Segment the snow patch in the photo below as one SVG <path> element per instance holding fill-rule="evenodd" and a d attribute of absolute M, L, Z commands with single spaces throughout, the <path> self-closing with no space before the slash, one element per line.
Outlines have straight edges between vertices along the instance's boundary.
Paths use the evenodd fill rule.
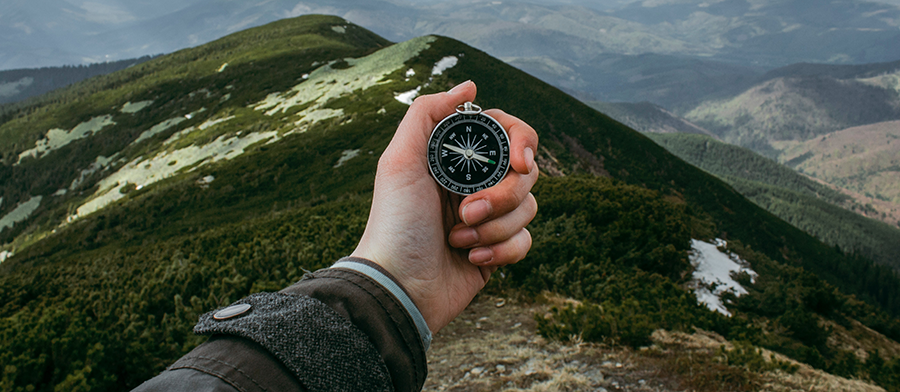
<path fill-rule="evenodd" d="M 143 132 L 138 138 L 130 144 L 136 144 L 148 139 L 172 127 L 177 125 L 182 122 L 187 120 L 187 118 L 183 116 L 169 119 L 155 125 L 148 130 Z"/>
<path fill-rule="evenodd" d="M 103 116 L 98 116 L 79 124 L 70 131 L 63 130 L 58 128 L 49 130 L 44 138 L 35 142 L 35 148 L 30 149 L 19 154 L 19 158 L 16 164 L 19 164 L 23 158 L 27 157 L 40 158 L 52 151 L 60 148 L 78 139 L 87 137 L 99 131 L 106 126 L 115 124 L 110 114 Z"/>
<path fill-rule="evenodd" d="M 357 150 L 346 150 L 342 152 L 342 155 L 337 162 L 337 163 L 332 167 L 337 168 L 341 166 L 346 162 L 355 157 L 358 156 L 360 149 L 355 149 Z"/>
<path fill-rule="evenodd" d="M 98 156 L 92 164 L 87 168 L 81 171 L 78 178 L 74 179 L 69 188 L 69 190 L 74 190 L 83 183 L 84 179 L 93 174 L 103 169 L 108 166 L 110 162 L 112 162 L 117 154 L 116 153 L 113 157 L 107 158 L 103 156 Z M 61 191 L 65 191 L 65 189 L 61 189 Z"/>
<path fill-rule="evenodd" d="M 203 189 L 206 189 L 210 186 L 208 185 L 216 179 L 213 175 L 207 175 L 197 180 L 197 184 Z"/>
<path fill-rule="evenodd" d="M 307 130 L 316 122 L 344 115 L 343 110 L 324 108 L 325 104 L 333 99 L 375 86 L 389 83 L 389 80 L 383 80 L 386 76 L 403 67 L 404 63 L 430 46 L 436 37 L 422 37 L 391 46 L 359 59 L 344 59 L 351 67 L 342 69 L 332 68 L 331 63 L 321 66 L 310 73 L 307 79 L 286 92 L 269 94 L 265 99 L 252 105 L 257 110 L 263 111 L 270 116 L 288 111 L 292 107 L 310 103 L 307 107 L 294 115 L 297 119 L 294 124 L 300 128 L 300 132 Z"/>
<path fill-rule="evenodd" d="M 0 262 L 2 262 L 9 258 L 10 258 L 14 255 L 12 252 L 4 250 L 5 251 L 0 251 Z"/>
<path fill-rule="evenodd" d="M 346 28 L 343 26 L 332 26 L 331 29 L 336 32 L 342 34 L 346 33 Z"/>
<path fill-rule="evenodd" d="M 396 100 L 407 105 L 411 105 L 415 99 L 418 95 L 420 90 L 421 90 L 421 86 L 415 89 L 405 92 L 397 94 L 395 97 Z"/>
<path fill-rule="evenodd" d="M 432 76 L 440 75 L 446 70 L 455 66 L 458 62 L 458 58 L 454 56 L 446 56 L 437 62 L 434 67 L 432 71 Z"/>
<path fill-rule="evenodd" d="M 277 137 L 277 131 L 259 133 L 251 133 L 243 137 L 222 135 L 212 142 L 201 146 L 193 145 L 174 151 L 164 151 L 149 159 L 138 158 L 128 163 L 113 174 L 105 178 L 98 183 L 98 190 L 91 199 L 79 207 L 74 215 L 67 217 L 70 222 L 88 215 L 120 199 L 124 198 L 129 184 L 134 184 L 136 189 L 140 189 L 146 186 L 175 175 L 183 168 L 191 166 L 193 171 L 198 167 L 224 160 L 232 159 L 243 154 L 246 148 L 256 143 L 270 138 Z"/>
<path fill-rule="evenodd" d="M 218 68 L 217 72 L 220 73 L 224 71 L 229 64 L 228 63 L 224 63 Z"/>
<path fill-rule="evenodd" d="M 747 273 L 751 278 L 751 282 L 754 282 L 758 274 L 750 268 L 748 263 L 735 255 L 721 252 L 717 247 L 727 245 L 724 240 L 716 239 L 716 245 L 692 239 L 692 251 L 690 257 L 691 262 L 694 267 L 692 284 L 699 303 L 706 305 L 710 310 L 715 311 L 730 317 L 731 313 L 726 308 L 721 298 L 722 293 L 730 292 L 737 296 L 748 294 L 746 290 L 732 278 L 732 274 Z"/>
<path fill-rule="evenodd" d="M 206 121 L 200 125 L 199 124 L 198 129 L 203 130 L 205 130 L 211 127 L 228 121 L 236 117 L 234 115 L 226 117 L 214 120 L 211 119 Z"/>
<path fill-rule="evenodd" d="M 144 100 L 146 101 L 135 102 L 137 103 L 126 102 L 123 106 L 120 111 L 127 114 L 132 114 L 137 112 L 152 104 L 154 100 Z"/>
<path fill-rule="evenodd" d="M 27 219 L 39 206 L 43 197 L 39 195 L 40 196 L 33 196 L 27 201 L 18 205 L 15 209 L 2 218 L 0 218 L 0 233 L 7 228 L 12 228 L 15 224 L 23 221 Z"/>
<path fill-rule="evenodd" d="M 406 78 L 411 78 L 409 77 L 415 76 L 416 73 L 415 73 L 414 69 L 411 68 L 407 70 L 405 74 Z"/>

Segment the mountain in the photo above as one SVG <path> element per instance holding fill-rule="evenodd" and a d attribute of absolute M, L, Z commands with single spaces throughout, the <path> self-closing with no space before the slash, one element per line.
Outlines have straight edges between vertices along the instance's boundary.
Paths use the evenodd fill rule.
<path fill-rule="evenodd" d="M 724 141 L 750 148 L 771 157 L 778 156 L 780 148 L 775 145 L 780 142 L 809 140 L 829 133 L 853 126 L 871 124 L 900 118 L 900 90 L 896 81 L 900 72 L 900 62 L 885 64 L 854 66 L 795 66 L 771 72 L 771 78 L 756 85 L 741 94 L 725 99 L 707 101 L 686 113 L 685 118 L 716 133 Z"/>
<path fill-rule="evenodd" d="M 746 147 L 827 183 L 843 188 L 854 195 L 858 204 L 868 206 L 860 211 L 891 224 L 897 224 L 896 211 L 900 210 L 896 191 L 897 175 L 896 150 L 889 143 L 895 136 L 896 121 L 900 116 L 900 62 L 860 65 L 797 64 L 767 72 L 758 84 L 740 94 L 724 99 L 706 101 L 683 115 L 691 122 L 711 131 L 723 141 Z"/>
<path fill-rule="evenodd" d="M 851 197 L 808 178 L 776 162 L 743 148 L 718 141 L 706 136 L 682 134 L 647 134 L 655 141 L 686 161 L 721 178 L 758 205 L 829 244 L 850 252 L 858 253 L 886 265 L 900 268 L 900 228 L 867 218 L 851 211 L 872 209 L 852 202 Z"/>
<path fill-rule="evenodd" d="M 835 185 L 892 204 L 896 209 L 900 209 L 900 144 L 900 121 L 888 121 L 844 129 L 801 142 L 784 142 L 778 144 L 782 151 L 779 159 L 787 165 L 801 172 Z"/>
<path fill-rule="evenodd" d="M 257 291 L 277 290 L 299 279 L 304 271 L 324 267 L 353 249 L 365 225 L 377 161 L 408 106 L 399 98 L 442 91 L 468 79 L 479 84 L 478 105 L 501 108 L 533 125 L 542 141 L 536 158 L 544 175 L 533 190 L 541 208 L 530 227 L 535 242 L 528 257 L 497 276 L 487 290 L 538 303 L 544 290 L 573 300 L 541 314 L 534 329 L 548 340 L 570 337 L 632 348 L 654 345 L 654 330 L 713 336 L 732 345 L 704 355 L 710 367 L 743 380 L 758 380 L 764 371 L 798 372 L 800 367 L 790 360 L 765 361 L 759 346 L 824 372 L 890 387 L 900 376 L 900 300 L 900 279 L 890 268 L 828 246 L 755 205 L 727 184 L 672 155 L 646 137 L 543 82 L 455 39 L 427 35 L 395 44 L 341 18 L 314 14 L 244 30 L 207 44 L 170 54 L 27 101 L 0 117 L 0 353 L 3 388 L 37 390 L 121 390 L 133 388 L 203 340 L 189 332 L 198 315 Z M 692 369 L 668 372 L 679 391 L 718 378 L 694 379 Z M 714 280 L 701 280 L 707 258 L 735 267 Z M 452 68 L 435 66 L 450 56 L 457 60 Z M 631 351 L 652 359 L 659 350 Z"/>

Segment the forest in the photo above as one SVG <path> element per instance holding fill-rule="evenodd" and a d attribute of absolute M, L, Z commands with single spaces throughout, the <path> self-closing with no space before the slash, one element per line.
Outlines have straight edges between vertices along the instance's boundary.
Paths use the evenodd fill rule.
<path fill-rule="evenodd" d="M 671 134 L 649 134 L 649 136 L 674 154 L 725 181 L 741 194 L 769 212 L 846 253 L 863 257 L 894 268 L 900 268 L 900 229 L 879 221 L 865 217 L 850 210 L 866 211 L 867 207 L 854 202 L 850 197 L 806 177 L 778 163 L 744 148 L 724 143 L 703 135 Z"/>

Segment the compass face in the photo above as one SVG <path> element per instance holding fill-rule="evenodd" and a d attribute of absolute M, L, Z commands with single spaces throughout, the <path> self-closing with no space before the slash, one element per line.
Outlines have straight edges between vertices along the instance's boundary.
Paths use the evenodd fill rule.
<path fill-rule="evenodd" d="M 482 113 L 456 113 L 442 120 L 433 131 L 428 146 L 428 161 L 431 172 L 440 185 L 452 192 L 463 195 L 468 195 L 495 185 L 503 179 L 509 167 L 509 139 L 503 127 L 494 119 Z"/>

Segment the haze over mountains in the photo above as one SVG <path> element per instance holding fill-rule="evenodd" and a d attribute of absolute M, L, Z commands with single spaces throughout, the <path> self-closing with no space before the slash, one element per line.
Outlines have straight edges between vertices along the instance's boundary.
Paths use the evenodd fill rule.
<path fill-rule="evenodd" d="M 455 2 L 439 1 L 409 2 L 393 0 L 355 1 L 315 1 L 277 0 L 254 3 L 226 0 L 147 1 L 13 0 L 0 5 L 0 30 L 6 38 L 0 47 L 0 69 L 25 68 L 125 59 L 168 52 L 214 39 L 238 30 L 286 17 L 312 13 L 337 14 L 397 42 L 425 34 L 440 34 L 454 37 L 499 57 L 546 58 L 564 66 L 586 66 L 600 54 L 637 55 L 651 53 L 681 57 L 693 56 L 747 66 L 775 67 L 801 62 L 855 63 L 888 61 L 900 58 L 900 48 L 891 45 L 900 35 L 900 9 L 891 4 L 850 0 L 823 2 L 810 0 L 628 1 L 477 1 Z"/>
<path fill-rule="evenodd" d="M 166 53 L 208 41 L 239 30 L 282 18 L 313 13 L 338 15 L 396 42 L 427 34 L 450 36 L 479 48 L 577 96 L 602 101 L 651 102 L 673 111 L 689 110 L 704 100 L 737 94 L 752 86 L 765 71 L 795 63 L 867 63 L 900 60 L 900 9 L 894 4 L 848 0 L 822 2 L 813 0 L 623 1 L 502 1 L 474 0 L 465 2 L 378 0 L 313 1 L 273 0 L 253 4 L 232 0 L 188 0 L 179 2 L 46 0 L 36 1 L 13 0 L 0 5 L 0 33 L 9 39 L 0 42 L 0 70 L 116 60 Z"/>

